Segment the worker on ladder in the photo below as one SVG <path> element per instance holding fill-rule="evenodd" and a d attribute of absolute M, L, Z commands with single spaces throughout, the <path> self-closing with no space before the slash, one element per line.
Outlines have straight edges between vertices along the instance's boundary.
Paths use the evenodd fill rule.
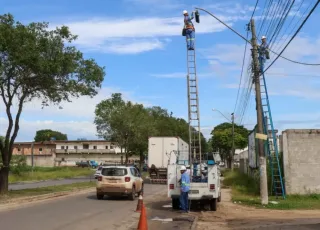
<path fill-rule="evenodd" d="M 195 11 L 193 11 L 190 17 L 187 11 L 188 10 L 184 10 L 183 12 L 184 18 L 184 29 L 186 34 L 187 48 L 189 50 L 194 50 L 195 31 L 194 24 L 193 26 L 192 19 L 194 19 L 194 15 Z"/>
<path fill-rule="evenodd" d="M 268 45 L 266 40 L 266 36 L 262 36 L 261 39 L 262 42 L 260 46 L 258 46 L 259 58 L 260 63 L 261 67 L 261 71 L 265 70 L 264 69 L 264 64 L 266 60 L 266 59 L 270 59 L 269 52 L 269 45 Z"/>

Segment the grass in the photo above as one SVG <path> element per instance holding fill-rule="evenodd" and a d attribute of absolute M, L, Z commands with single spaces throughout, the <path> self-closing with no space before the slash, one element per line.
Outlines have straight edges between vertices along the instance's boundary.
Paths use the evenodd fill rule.
<path fill-rule="evenodd" d="M 10 174 L 9 177 L 9 183 L 28 181 L 36 181 L 53 179 L 70 178 L 81 176 L 86 176 L 95 174 L 93 170 L 89 168 L 69 167 L 35 167 L 33 173 L 30 168 L 29 170 L 23 171 L 18 174 Z"/>
<path fill-rule="evenodd" d="M 6 199 L 8 199 L 33 196 L 48 194 L 58 192 L 64 192 L 77 190 L 82 189 L 90 188 L 95 186 L 95 182 L 91 182 L 82 182 L 64 185 L 52 186 L 39 188 L 31 189 L 27 189 L 12 191 L 9 192 L 8 196 L 6 196 Z M 1 202 L 1 198 L 0 196 L 0 200 Z"/>
<path fill-rule="evenodd" d="M 245 174 L 240 173 L 238 170 L 231 171 L 227 170 L 224 174 L 225 177 L 223 182 L 224 186 L 232 187 L 232 201 L 243 204 L 259 208 L 278 209 L 282 210 L 303 209 L 320 209 L 320 194 L 298 195 L 288 195 L 284 201 L 282 198 L 277 198 L 273 196 L 269 196 L 269 201 L 276 201 L 277 204 L 270 203 L 267 205 L 261 205 L 261 201 L 259 197 L 259 182 L 250 177 Z"/>

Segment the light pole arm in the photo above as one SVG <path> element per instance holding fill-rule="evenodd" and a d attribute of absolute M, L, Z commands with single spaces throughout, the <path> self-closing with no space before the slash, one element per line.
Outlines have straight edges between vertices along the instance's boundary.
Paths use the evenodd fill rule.
<path fill-rule="evenodd" d="M 213 111 L 217 111 L 218 112 L 231 123 L 232 121 L 223 114 L 223 113 L 216 109 L 213 109 Z"/>

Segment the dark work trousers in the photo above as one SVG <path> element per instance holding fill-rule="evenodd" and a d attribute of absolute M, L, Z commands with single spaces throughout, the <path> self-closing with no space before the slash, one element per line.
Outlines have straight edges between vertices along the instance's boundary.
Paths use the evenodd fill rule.
<path fill-rule="evenodd" d="M 180 204 L 181 210 L 188 212 L 188 192 L 181 192 L 180 197 Z"/>

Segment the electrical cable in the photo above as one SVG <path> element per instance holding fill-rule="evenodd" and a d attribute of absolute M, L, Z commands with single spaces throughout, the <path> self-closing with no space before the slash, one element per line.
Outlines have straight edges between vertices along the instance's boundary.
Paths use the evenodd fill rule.
<path fill-rule="evenodd" d="M 318 0 L 307 16 L 299 27 L 298 29 L 286 45 L 278 55 L 272 62 L 263 72 L 263 73 L 260 74 L 260 76 L 264 74 L 278 59 L 285 50 L 296 36 L 300 31 L 303 27 L 306 22 L 312 14 L 320 2 L 320 0 Z M 319 63 L 318 65 L 320 65 Z"/>
<path fill-rule="evenodd" d="M 242 35 L 233 29 L 229 26 L 214 15 L 208 11 L 204 9 L 195 7 L 195 9 L 201 10 L 207 13 L 213 17 L 221 23 L 231 30 L 245 41 L 251 44 L 251 42 Z M 316 66 L 320 65 L 320 63 L 306 63 L 292 60 L 288 58 L 281 56 L 281 52 L 279 56 L 279 54 L 269 49 L 269 51 L 271 51 L 273 53 L 286 60 L 297 64 L 306 65 Z M 317 4 L 319 3 L 318 1 Z"/>
<path fill-rule="evenodd" d="M 240 80 L 238 89 L 237 94 L 235 106 L 233 111 L 234 113 L 238 102 L 239 94 L 241 86 L 243 74 L 244 66 L 246 58 L 247 44 L 249 43 L 245 42 L 245 47 L 243 57 L 242 67 L 241 70 Z M 249 38 L 248 37 L 249 32 L 247 30 L 247 36 L 245 37 Z"/>

